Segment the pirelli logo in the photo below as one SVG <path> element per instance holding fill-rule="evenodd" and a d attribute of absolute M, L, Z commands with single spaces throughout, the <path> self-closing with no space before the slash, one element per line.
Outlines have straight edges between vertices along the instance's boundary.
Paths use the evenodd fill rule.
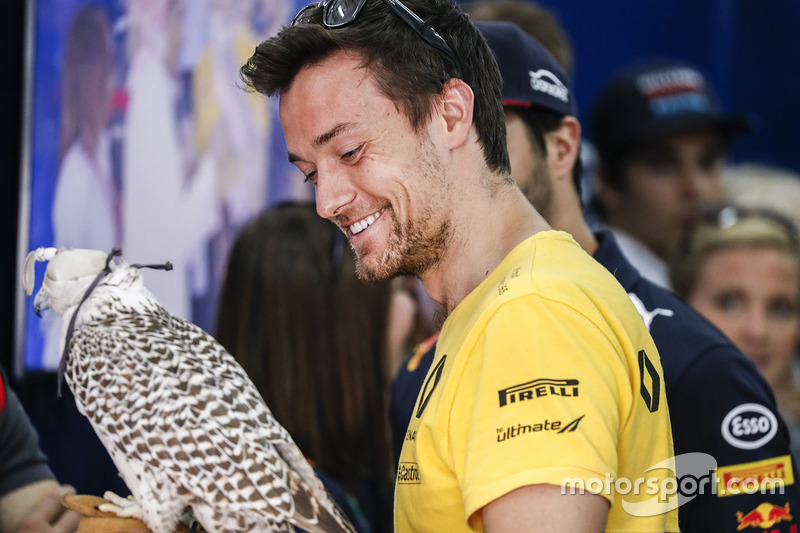
<path fill-rule="evenodd" d="M 531 400 L 542 397 L 547 396 L 578 397 L 579 393 L 579 381 L 576 379 L 561 379 L 542 378 L 517 385 L 498 391 L 499 399 L 499 406 L 503 407 L 509 404 Z"/>
<path fill-rule="evenodd" d="M 716 470 L 717 492 L 718 497 L 730 496 L 741 494 L 751 494 L 757 491 L 763 491 L 771 487 L 793 485 L 794 479 L 791 458 L 790 454 L 765 460 L 720 467 Z"/>

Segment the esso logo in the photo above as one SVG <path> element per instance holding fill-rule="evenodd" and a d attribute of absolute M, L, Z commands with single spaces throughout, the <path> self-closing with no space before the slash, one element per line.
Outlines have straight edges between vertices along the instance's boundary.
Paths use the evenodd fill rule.
<path fill-rule="evenodd" d="M 722 435 L 726 442 L 737 448 L 744 449 L 756 449 L 770 441 L 777 434 L 778 424 L 775 416 L 769 409 L 759 404 L 750 403 L 737 406 L 726 415 L 722 423 Z"/>

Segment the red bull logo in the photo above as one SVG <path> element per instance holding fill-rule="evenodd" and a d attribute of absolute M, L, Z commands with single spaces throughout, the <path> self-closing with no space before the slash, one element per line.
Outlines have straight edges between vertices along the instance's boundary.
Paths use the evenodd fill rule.
<path fill-rule="evenodd" d="M 790 506 L 788 502 L 782 507 L 766 502 L 761 504 L 753 510 L 745 514 L 741 512 L 736 513 L 738 524 L 737 531 L 755 527 L 763 529 L 769 528 L 775 524 L 785 521 L 791 521 Z M 792 524 L 791 533 L 797 533 L 797 526 Z"/>

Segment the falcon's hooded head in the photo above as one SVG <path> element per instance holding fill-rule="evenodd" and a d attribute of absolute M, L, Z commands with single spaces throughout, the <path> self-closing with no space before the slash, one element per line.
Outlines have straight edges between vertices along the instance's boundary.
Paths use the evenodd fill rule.
<path fill-rule="evenodd" d="M 107 268 L 114 269 L 114 264 L 109 259 L 109 253 L 97 250 L 40 248 L 29 253 L 24 262 L 22 276 L 24 289 L 29 297 L 32 293 L 34 282 L 34 264 L 40 261 L 49 261 L 47 266 L 42 284 L 34 299 L 34 310 L 38 315 L 41 310 L 51 308 L 61 315 L 69 308 L 79 304 L 84 295 L 99 274 Z"/>

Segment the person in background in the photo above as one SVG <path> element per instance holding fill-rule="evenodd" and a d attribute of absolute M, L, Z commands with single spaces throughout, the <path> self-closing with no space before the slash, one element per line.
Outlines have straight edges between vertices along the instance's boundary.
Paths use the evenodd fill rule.
<path fill-rule="evenodd" d="M 549 51 L 564 70 L 568 76 L 572 76 L 574 69 L 574 58 L 571 41 L 559 21 L 556 13 L 530 0 L 500 0 L 478 1 L 473 0 L 464 4 L 464 9 L 474 21 L 508 21 L 513 23 L 530 35 L 535 37 L 543 47 Z"/>
<path fill-rule="evenodd" d="M 764 209 L 775 212 L 792 222 L 795 227 L 800 227 L 800 173 L 778 166 L 749 162 L 727 167 L 725 176 L 726 201 L 741 208 L 757 210 Z M 800 387 L 800 345 L 792 359 L 792 380 L 796 387 Z M 800 449 L 800 430 L 795 436 L 794 427 L 792 442 L 795 449 Z M 796 415 L 786 414 L 787 419 L 797 419 Z"/>
<path fill-rule="evenodd" d="M 723 200 L 723 171 L 734 135 L 749 130 L 750 126 L 746 117 L 727 114 L 723 111 L 709 82 L 699 70 L 685 62 L 669 59 L 654 59 L 635 63 L 616 72 L 602 90 L 590 113 L 589 132 L 598 154 L 596 193 L 592 206 L 613 233 L 625 255 L 643 276 L 664 287 L 670 287 L 666 261 L 677 243 L 682 229 L 698 209 Z"/>
<path fill-rule="evenodd" d="M 59 247 L 92 248 L 109 250 L 120 244 L 121 233 L 120 194 L 112 173 L 111 146 L 108 124 L 111 114 L 113 83 L 112 71 L 113 47 L 110 24 L 103 6 L 88 4 L 77 9 L 71 21 L 64 45 L 61 98 L 61 108 L 58 160 L 58 172 L 55 183 L 52 211 L 53 245 Z M 58 367 L 61 354 L 59 350 L 61 319 L 55 316 L 47 316 L 39 324 L 46 337 L 41 361 L 44 368 L 54 370 Z"/>
<path fill-rule="evenodd" d="M 793 453 L 800 458 L 800 393 L 794 370 L 800 339 L 800 238 L 796 224 L 774 211 L 726 205 L 704 214 L 685 234 L 683 242 L 670 263 L 670 273 L 675 291 L 725 333 L 754 363 L 774 391 L 779 410 L 789 425 Z"/>
<path fill-rule="evenodd" d="M 48 465 L 47 459 L 39 449 L 37 433 L 31 424 L 15 393 L 9 386 L 4 369 L 0 366 L 0 533 L 24 532 L 39 533 L 71 533 L 78 530 L 79 515 L 64 508 L 61 503 L 61 496 L 75 491 L 69 486 L 59 485 Z"/>
<path fill-rule="evenodd" d="M 447 311 L 428 385 L 421 393 L 400 458 L 401 469 L 395 481 L 395 530 L 418 531 L 677 531 L 677 514 L 647 495 L 566 491 L 564 482 L 589 482 L 597 476 L 650 477 L 657 483 L 672 479 L 663 469 L 644 471 L 673 455 L 658 354 L 633 304 L 611 274 L 586 255 L 569 235 L 551 230 L 511 179 L 500 95 L 502 81 L 490 49 L 467 15 L 452 0 L 340 1 L 307 5 L 287 28 L 258 46 L 241 73 L 246 84 L 264 94 L 277 97 L 289 158 L 315 186 L 317 213 L 337 223 L 355 251 L 360 278 L 377 282 L 410 273 L 420 278 L 428 294 Z M 640 510 L 636 515 L 624 510 L 628 504 Z"/>
<path fill-rule="evenodd" d="M 108 125 L 111 112 L 113 85 L 112 69 L 113 51 L 110 23 L 103 7 L 96 5 L 85 5 L 78 9 L 72 19 L 65 43 L 63 62 L 59 148 L 59 169 L 55 187 L 53 211 L 54 245 L 60 247 L 78 247 L 108 250 L 119 245 L 121 237 L 119 191 L 112 174 L 111 153 Z"/>
<path fill-rule="evenodd" d="M 432 302 L 416 278 L 407 276 L 391 280 L 391 298 L 389 312 L 389 324 L 386 372 L 388 371 L 385 382 L 387 386 L 391 383 L 398 369 L 405 363 L 412 348 L 431 335 L 430 328 L 430 321 L 427 317 L 425 306 Z"/>
<path fill-rule="evenodd" d="M 579 161 L 580 125 L 575 117 L 575 102 L 568 77 L 541 44 L 510 23 L 477 22 L 497 58 L 504 79 L 503 96 L 512 176 L 537 210 L 546 214 L 553 228 L 571 233 L 578 243 L 618 279 L 648 326 L 661 358 L 670 410 L 678 472 L 709 480 L 717 466 L 720 473 L 756 474 L 760 468 L 783 466 L 784 481 L 789 482 L 793 469 L 784 422 L 775 416 L 777 408 L 768 386 L 749 360 L 714 327 L 678 297 L 642 277 L 624 256 L 610 231 L 592 232 L 582 214 L 579 190 Z M 719 495 L 707 484 L 701 494 L 689 492 L 678 500 L 682 532 L 733 531 L 739 527 L 736 512 L 746 513 L 765 502 L 769 505 L 800 505 L 796 484 L 788 487 L 784 496 L 770 499 L 762 494 Z M 392 386 L 392 421 L 394 446 L 400 446 L 413 413 L 415 397 L 434 358 L 433 349 L 402 369 Z M 771 421 L 768 427 L 757 430 L 746 438 L 759 444 L 725 438 L 725 419 L 746 405 L 755 405 L 760 415 Z M 529 84 L 527 72 L 547 72 L 552 87 L 564 87 L 560 92 Z M 775 526 L 777 531 L 790 531 L 792 522 Z"/>
<path fill-rule="evenodd" d="M 194 159 L 188 156 L 188 139 L 184 138 L 181 79 L 175 67 L 184 28 L 181 24 L 182 2 L 172 0 L 126 1 L 125 24 L 125 52 L 126 68 L 124 86 L 127 102 L 121 130 L 122 154 L 121 158 L 123 235 L 122 246 L 126 255 L 146 263 L 158 263 L 168 256 L 174 267 L 168 279 L 143 272 L 145 283 L 166 309 L 176 316 L 194 321 L 205 318 L 204 313 L 192 314 L 192 297 L 205 295 L 212 278 L 207 269 L 211 263 L 206 255 L 208 242 L 218 234 L 224 217 L 219 201 L 223 185 L 211 158 L 202 158 L 193 166 Z"/>
<path fill-rule="evenodd" d="M 368 285 L 356 278 L 352 252 L 337 227 L 316 215 L 313 204 L 285 203 L 270 208 L 247 224 L 239 233 L 230 252 L 217 315 L 216 338 L 237 359 L 261 393 L 277 420 L 287 429 L 361 533 L 390 531 L 391 514 L 391 472 L 386 401 L 392 287 L 387 283 Z M 408 329 L 410 321 L 394 315 L 395 324 Z M 402 331 L 393 336 L 402 339 Z"/>

